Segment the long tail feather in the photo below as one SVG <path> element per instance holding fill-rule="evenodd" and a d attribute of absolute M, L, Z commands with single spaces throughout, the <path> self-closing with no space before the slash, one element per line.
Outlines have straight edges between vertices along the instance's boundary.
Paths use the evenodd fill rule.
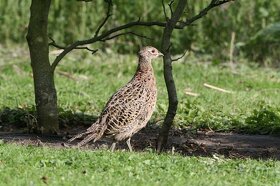
<path fill-rule="evenodd" d="M 69 138 L 68 142 L 71 142 L 78 138 L 80 138 L 84 136 L 85 135 L 90 133 L 91 132 L 87 131 L 86 132 L 78 134 L 74 136 L 70 139 Z"/>
<path fill-rule="evenodd" d="M 96 141 L 96 139 L 97 135 L 95 134 L 90 134 L 86 136 L 82 141 L 77 144 L 78 147 L 80 147 L 84 145 L 93 140 Z"/>
<path fill-rule="evenodd" d="M 70 142 L 71 142 L 78 138 L 80 138 L 84 137 L 84 139 L 80 142 L 78 143 L 78 147 L 82 146 L 93 140 L 94 140 L 94 142 L 101 138 L 107 127 L 105 126 L 107 125 L 100 125 L 99 123 L 95 123 L 84 132 L 76 135 L 67 141 Z"/>

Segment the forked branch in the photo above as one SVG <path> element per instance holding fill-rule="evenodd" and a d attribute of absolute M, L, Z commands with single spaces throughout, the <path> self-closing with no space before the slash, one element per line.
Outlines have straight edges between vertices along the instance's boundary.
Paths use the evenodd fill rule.
<path fill-rule="evenodd" d="M 173 14 L 173 10 L 172 6 L 174 2 L 174 0 L 171 0 L 168 4 L 170 11 L 172 17 Z"/>
<path fill-rule="evenodd" d="M 168 94 L 168 99 L 169 103 L 167 112 L 157 140 L 157 152 L 161 152 L 164 147 L 166 146 L 168 138 L 168 134 L 172 125 L 175 116 L 177 111 L 178 101 L 176 87 L 174 81 L 172 70 L 172 61 L 182 58 L 184 55 L 176 59 L 171 60 L 170 48 L 172 44 L 171 42 L 171 38 L 173 30 L 178 28 L 182 29 L 187 26 L 191 25 L 192 23 L 206 15 L 208 11 L 215 7 L 233 0 L 211 0 L 210 4 L 205 8 L 201 10 L 198 14 L 184 21 L 180 21 L 184 11 L 187 4 L 187 0 L 179 0 L 175 10 L 171 17 L 167 22 L 166 26 L 164 30 L 162 41 L 162 51 L 164 55 L 164 76 Z M 185 92 L 193 96 L 198 96 L 198 94 L 191 93 L 189 92 Z M 163 5 L 164 11 L 166 6 Z"/>
<path fill-rule="evenodd" d="M 233 1 L 236 1 L 234 0 L 211 0 L 210 4 L 199 12 L 198 14 L 192 17 L 187 19 L 184 21 L 180 21 L 178 25 L 177 26 L 181 28 L 181 29 L 192 24 L 192 23 L 205 16 L 209 11 L 210 10 L 223 4 Z"/>
<path fill-rule="evenodd" d="M 92 44 L 98 42 L 102 42 L 127 34 L 132 34 L 136 36 L 143 37 L 139 34 L 137 34 L 132 32 L 128 32 L 120 33 L 117 32 L 136 26 L 147 26 L 145 27 L 153 26 L 166 27 L 166 22 L 154 21 L 146 22 L 140 21 L 140 19 L 111 29 L 102 33 L 103 34 L 99 34 L 101 29 L 102 29 L 108 20 L 111 15 L 112 0 L 107 0 L 108 5 L 107 9 L 106 16 L 99 26 L 98 27 L 93 37 L 92 38 L 83 40 L 77 41 L 63 48 L 64 49 L 55 59 L 51 66 L 52 66 L 52 71 L 54 72 L 56 67 L 63 57 L 73 50 L 74 49 L 86 49 L 92 52 L 96 50 L 89 49 L 88 47 L 83 47 L 83 45 Z M 212 0 L 208 6 L 202 10 L 196 15 L 191 18 L 187 19 L 184 21 L 177 21 L 177 24 L 175 24 L 174 29 L 185 29 L 183 28 L 192 24 L 192 23 L 206 15 L 208 11 L 215 7 L 234 0 Z M 170 9 L 172 9 L 171 7 L 174 1 L 173 0 L 168 4 Z M 53 46 L 60 46 L 58 45 L 53 45 L 56 43 L 52 43 Z M 114 33 L 119 33 L 115 35 L 111 36 Z M 167 17 L 166 13 L 165 11 L 165 16 L 167 20 Z M 146 37 L 144 35 L 144 38 L 148 38 Z M 164 10 L 165 8 L 163 4 Z M 164 3 L 163 0 L 162 3 Z M 174 10 L 169 10 L 172 11 Z"/>
<path fill-rule="evenodd" d="M 49 46 L 51 46 L 55 47 L 59 49 L 64 49 L 67 47 L 57 44 L 53 38 L 49 36 L 49 38 L 51 41 L 49 44 Z M 79 46 L 74 49 L 83 49 L 84 51 L 84 49 L 89 51 L 93 54 L 97 52 L 99 50 L 97 49 L 92 49 L 88 47 L 84 46 Z"/>
<path fill-rule="evenodd" d="M 113 39 L 120 36 L 127 35 L 132 35 L 142 38 L 151 40 L 153 39 L 144 35 L 138 34 L 134 32 L 128 31 L 130 32 L 125 32 L 121 33 L 111 36 L 107 37 L 103 39 L 100 40 L 104 42 L 105 42 L 105 41 Z"/>
<path fill-rule="evenodd" d="M 97 37 L 101 29 L 105 24 L 109 18 L 112 14 L 111 15 L 112 4 L 112 0 L 108 0 L 106 1 L 108 5 L 107 6 L 107 10 L 105 19 L 104 19 L 98 27 L 95 33 L 94 37 Z"/>
<path fill-rule="evenodd" d="M 166 23 L 157 21 L 147 22 L 143 22 L 138 19 L 137 21 L 131 22 L 114 28 L 102 33 L 102 34 L 93 37 L 89 39 L 78 41 L 75 42 L 66 47 L 65 48 L 61 53 L 57 56 L 52 64 L 52 71 L 54 72 L 56 67 L 63 57 L 76 48 L 84 45 L 91 44 L 98 42 L 104 42 L 102 41 L 107 39 L 105 38 L 112 37 L 110 35 L 118 32 L 122 30 L 136 26 L 156 26 L 165 27 Z M 115 38 L 119 36 L 123 35 L 125 34 L 118 34 Z M 131 34 L 131 32 L 127 32 L 130 34 Z"/>
<path fill-rule="evenodd" d="M 167 22 L 169 18 L 168 18 L 165 6 L 164 0 L 162 0 L 162 5 L 163 11 L 165 18 L 165 19 Z"/>

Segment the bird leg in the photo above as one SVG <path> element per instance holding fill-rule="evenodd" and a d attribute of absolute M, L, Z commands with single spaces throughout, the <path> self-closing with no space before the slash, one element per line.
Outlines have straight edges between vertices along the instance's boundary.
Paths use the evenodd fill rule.
<path fill-rule="evenodd" d="M 112 153 L 113 152 L 114 152 L 116 145 L 117 142 L 113 142 L 110 149 Z"/>
<path fill-rule="evenodd" d="M 132 147 L 130 142 L 131 138 L 128 138 L 126 142 L 129 148 L 130 152 L 132 152 Z"/>

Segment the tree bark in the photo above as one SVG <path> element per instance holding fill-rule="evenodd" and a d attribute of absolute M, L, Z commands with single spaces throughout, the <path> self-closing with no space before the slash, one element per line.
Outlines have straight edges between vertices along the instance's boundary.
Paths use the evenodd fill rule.
<path fill-rule="evenodd" d="M 187 0 L 180 0 L 172 16 L 171 15 L 171 19 L 167 20 L 167 22 L 164 31 L 163 30 L 162 44 L 161 48 L 164 55 L 163 61 L 164 63 L 164 77 L 168 93 L 168 97 L 169 103 L 168 110 L 166 114 L 162 128 L 161 128 L 157 142 L 157 151 L 160 152 L 166 146 L 168 138 L 168 134 L 173 122 L 174 118 L 176 114 L 178 102 L 176 88 L 172 72 L 172 61 L 170 52 L 171 42 L 170 40 L 171 38 L 172 33 L 184 10 L 187 2 Z"/>
<path fill-rule="evenodd" d="M 49 55 L 48 36 L 47 32 L 48 24 L 48 16 L 51 0 L 32 0 L 30 11 L 31 13 L 28 29 L 27 38 L 30 53 L 31 61 L 31 65 L 33 73 L 34 84 L 35 94 L 35 99 L 37 116 L 38 126 L 38 132 L 45 134 L 52 134 L 58 132 L 58 117 L 57 100 L 57 96 L 54 81 L 54 77 L 49 60 Z"/>

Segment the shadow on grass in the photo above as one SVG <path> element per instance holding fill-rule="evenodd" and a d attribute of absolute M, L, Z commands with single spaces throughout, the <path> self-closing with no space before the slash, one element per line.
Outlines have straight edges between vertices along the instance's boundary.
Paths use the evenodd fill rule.
<path fill-rule="evenodd" d="M 166 151 L 170 153 L 178 153 L 182 155 L 193 156 L 204 156 L 216 158 L 220 156 L 232 158 L 276 159 L 280 160 L 280 138 L 278 137 L 266 135 L 254 135 L 227 133 L 203 132 L 184 128 L 182 129 L 173 129 L 170 131 L 169 140 Z M 54 136 L 42 136 L 35 134 L 31 134 L 29 129 L 32 122 L 36 121 L 33 108 L 27 109 L 15 108 L 17 109 L 3 108 L 0 112 L 0 139 L 10 143 L 11 142 L 27 145 L 46 146 L 64 148 L 74 146 L 76 143 L 68 144 L 67 141 L 71 136 L 85 130 L 96 120 L 96 116 L 87 115 L 83 113 L 77 113 L 70 111 L 63 111 L 60 115 L 60 135 Z M 131 143 L 135 151 L 150 151 L 154 152 L 157 136 L 160 126 L 155 124 L 147 124 L 149 125 L 133 136 Z M 265 110 L 261 110 L 249 117 L 248 121 L 255 121 L 255 119 L 265 118 L 265 122 L 269 117 L 273 122 L 278 121 L 279 117 Z M 91 143 L 82 149 L 91 149 L 110 148 L 112 141 L 105 138 L 95 143 Z M 125 142 L 120 142 L 117 147 L 120 150 L 127 149 Z M 258 123 L 248 123 L 254 126 Z"/>
<path fill-rule="evenodd" d="M 34 107 L 22 108 L 11 108 L 5 107 L 0 110 L 0 131 L 12 131 L 25 130 L 25 131 L 30 133 L 34 132 L 36 127 L 37 127 L 37 121 Z M 81 126 L 90 126 L 97 118 L 97 116 L 94 116 L 90 115 L 80 112 L 75 112 L 68 110 L 64 110 L 60 109 L 59 120 L 59 124 L 60 130 L 74 126 L 80 125 Z"/>

